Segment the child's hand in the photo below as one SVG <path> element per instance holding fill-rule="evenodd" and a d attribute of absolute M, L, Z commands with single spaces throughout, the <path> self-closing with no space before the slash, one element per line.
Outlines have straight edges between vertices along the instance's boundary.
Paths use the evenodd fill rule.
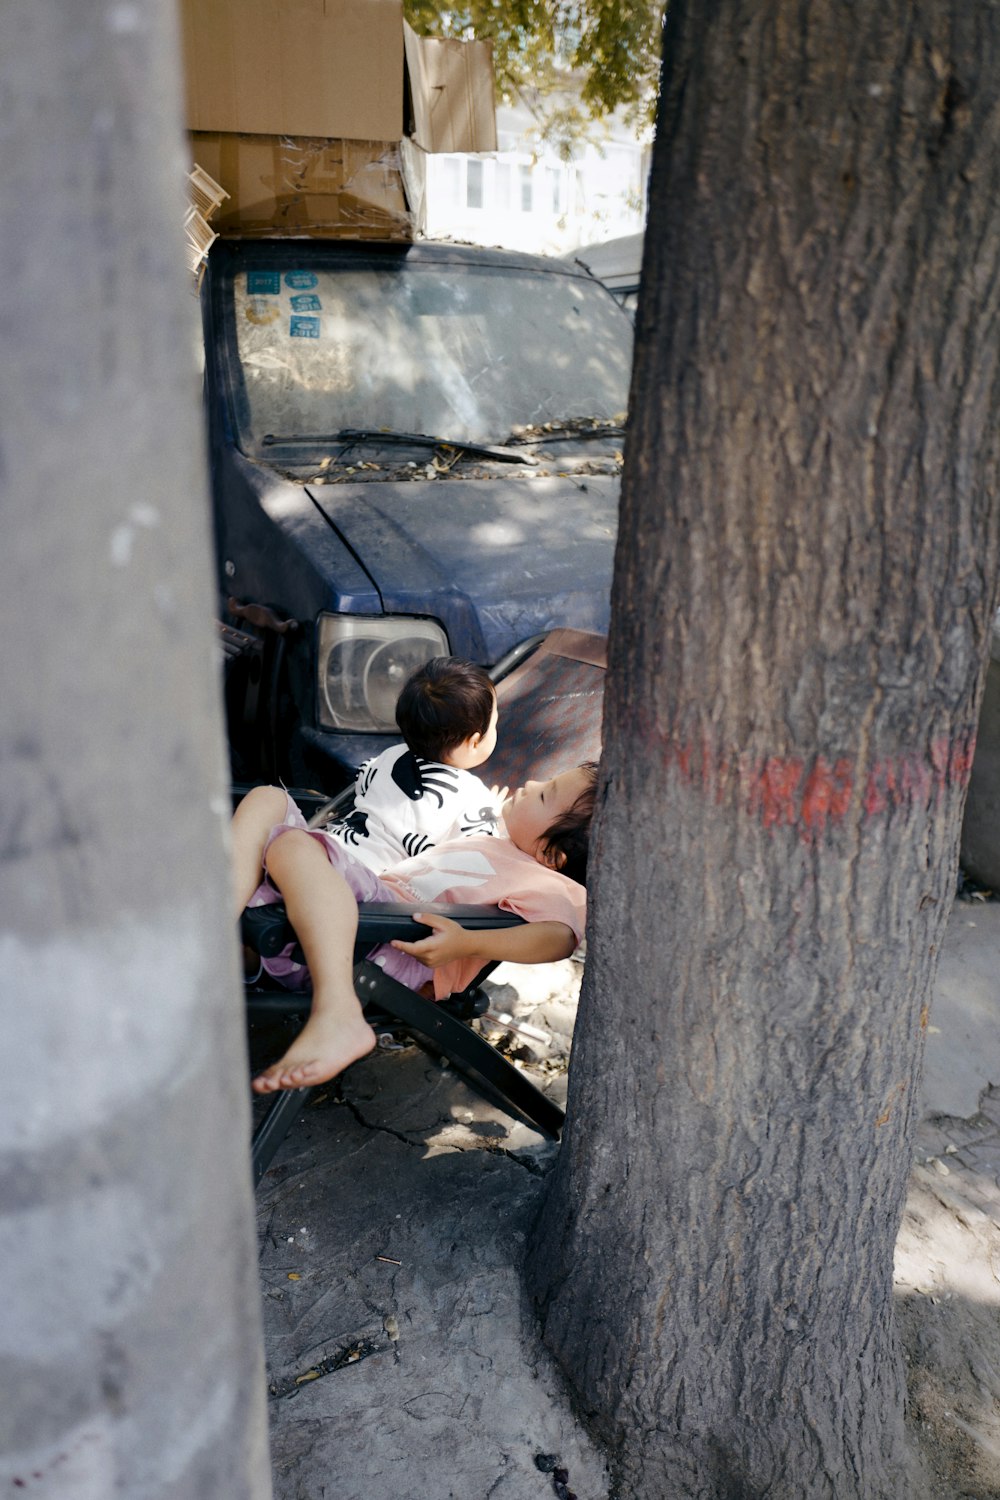
<path fill-rule="evenodd" d="M 475 935 L 467 932 L 455 921 L 437 914 L 414 913 L 414 919 L 433 929 L 432 935 L 413 942 L 393 939 L 390 946 L 413 957 L 433 969 L 471 955 L 475 950 L 470 940 Z"/>
<path fill-rule="evenodd" d="M 495 785 L 490 788 L 490 795 L 494 804 L 498 806 L 502 805 L 509 798 L 509 787 L 505 786 L 501 787 Z"/>

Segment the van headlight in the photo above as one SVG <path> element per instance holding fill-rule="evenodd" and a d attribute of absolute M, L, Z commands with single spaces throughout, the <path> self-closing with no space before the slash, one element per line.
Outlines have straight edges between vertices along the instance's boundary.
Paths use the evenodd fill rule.
<path fill-rule="evenodd" d="M 324 727 L 349 732 L 396 733 L 395 706 L 402 687 L 412 673 L 433 657 L 450 654 L 446 631 L 433 620 L 406 617 L 386 618 L 349 617 L 323 614 L 319 618 L 318 649 L 318 685 L 319 723 Z"/>

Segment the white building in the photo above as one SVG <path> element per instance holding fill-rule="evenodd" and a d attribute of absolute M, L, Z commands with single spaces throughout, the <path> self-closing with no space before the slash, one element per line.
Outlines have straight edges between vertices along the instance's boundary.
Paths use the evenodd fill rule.
<path fill-rule="evenodd" d="M 592 125 L 587 142 L 576 145 L 568 162 L 539 140 L 532 116 L 523 106 L 497 105 L 498 152 L 494 154 L 429 156 L 426 161 L 426 234 L 431 239 L 450 239 L 558 255 L 584 244 L 641 231 L 645 223 L 651 131 L 641 138 L 614 118 Z"/>

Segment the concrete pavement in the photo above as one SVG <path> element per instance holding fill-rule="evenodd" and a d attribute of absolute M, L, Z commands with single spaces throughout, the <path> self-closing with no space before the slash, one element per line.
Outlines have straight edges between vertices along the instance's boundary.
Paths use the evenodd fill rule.
<path fill-rule="evenodd" d="M 956 901 L 950 917 L 946 942 L 942 951 L 926 1043 L 923 1088 L 924 1115 L 948 1115 L 967 1120 L 978 1112 L 980 1094 L 990 1085 L 1000 1086 L 1000 901 Z"/>

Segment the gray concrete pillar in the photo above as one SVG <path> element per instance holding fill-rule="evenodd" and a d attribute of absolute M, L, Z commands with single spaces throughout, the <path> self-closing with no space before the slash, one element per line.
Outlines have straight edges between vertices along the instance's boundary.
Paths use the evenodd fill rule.
<path fill-rule="evenodd" d="M 196 370 L 197 310 L 183 257 L 184 170 L 176 18 L 171 0 L 5 0 L 0 15 L 0 883 L 0 1493 L 56 1500 L 264 1500 L 270 1495 L 249 1165 L 247 1076 L 226 856 L 228 801 L 214 635 L 209 528 Z"/>

